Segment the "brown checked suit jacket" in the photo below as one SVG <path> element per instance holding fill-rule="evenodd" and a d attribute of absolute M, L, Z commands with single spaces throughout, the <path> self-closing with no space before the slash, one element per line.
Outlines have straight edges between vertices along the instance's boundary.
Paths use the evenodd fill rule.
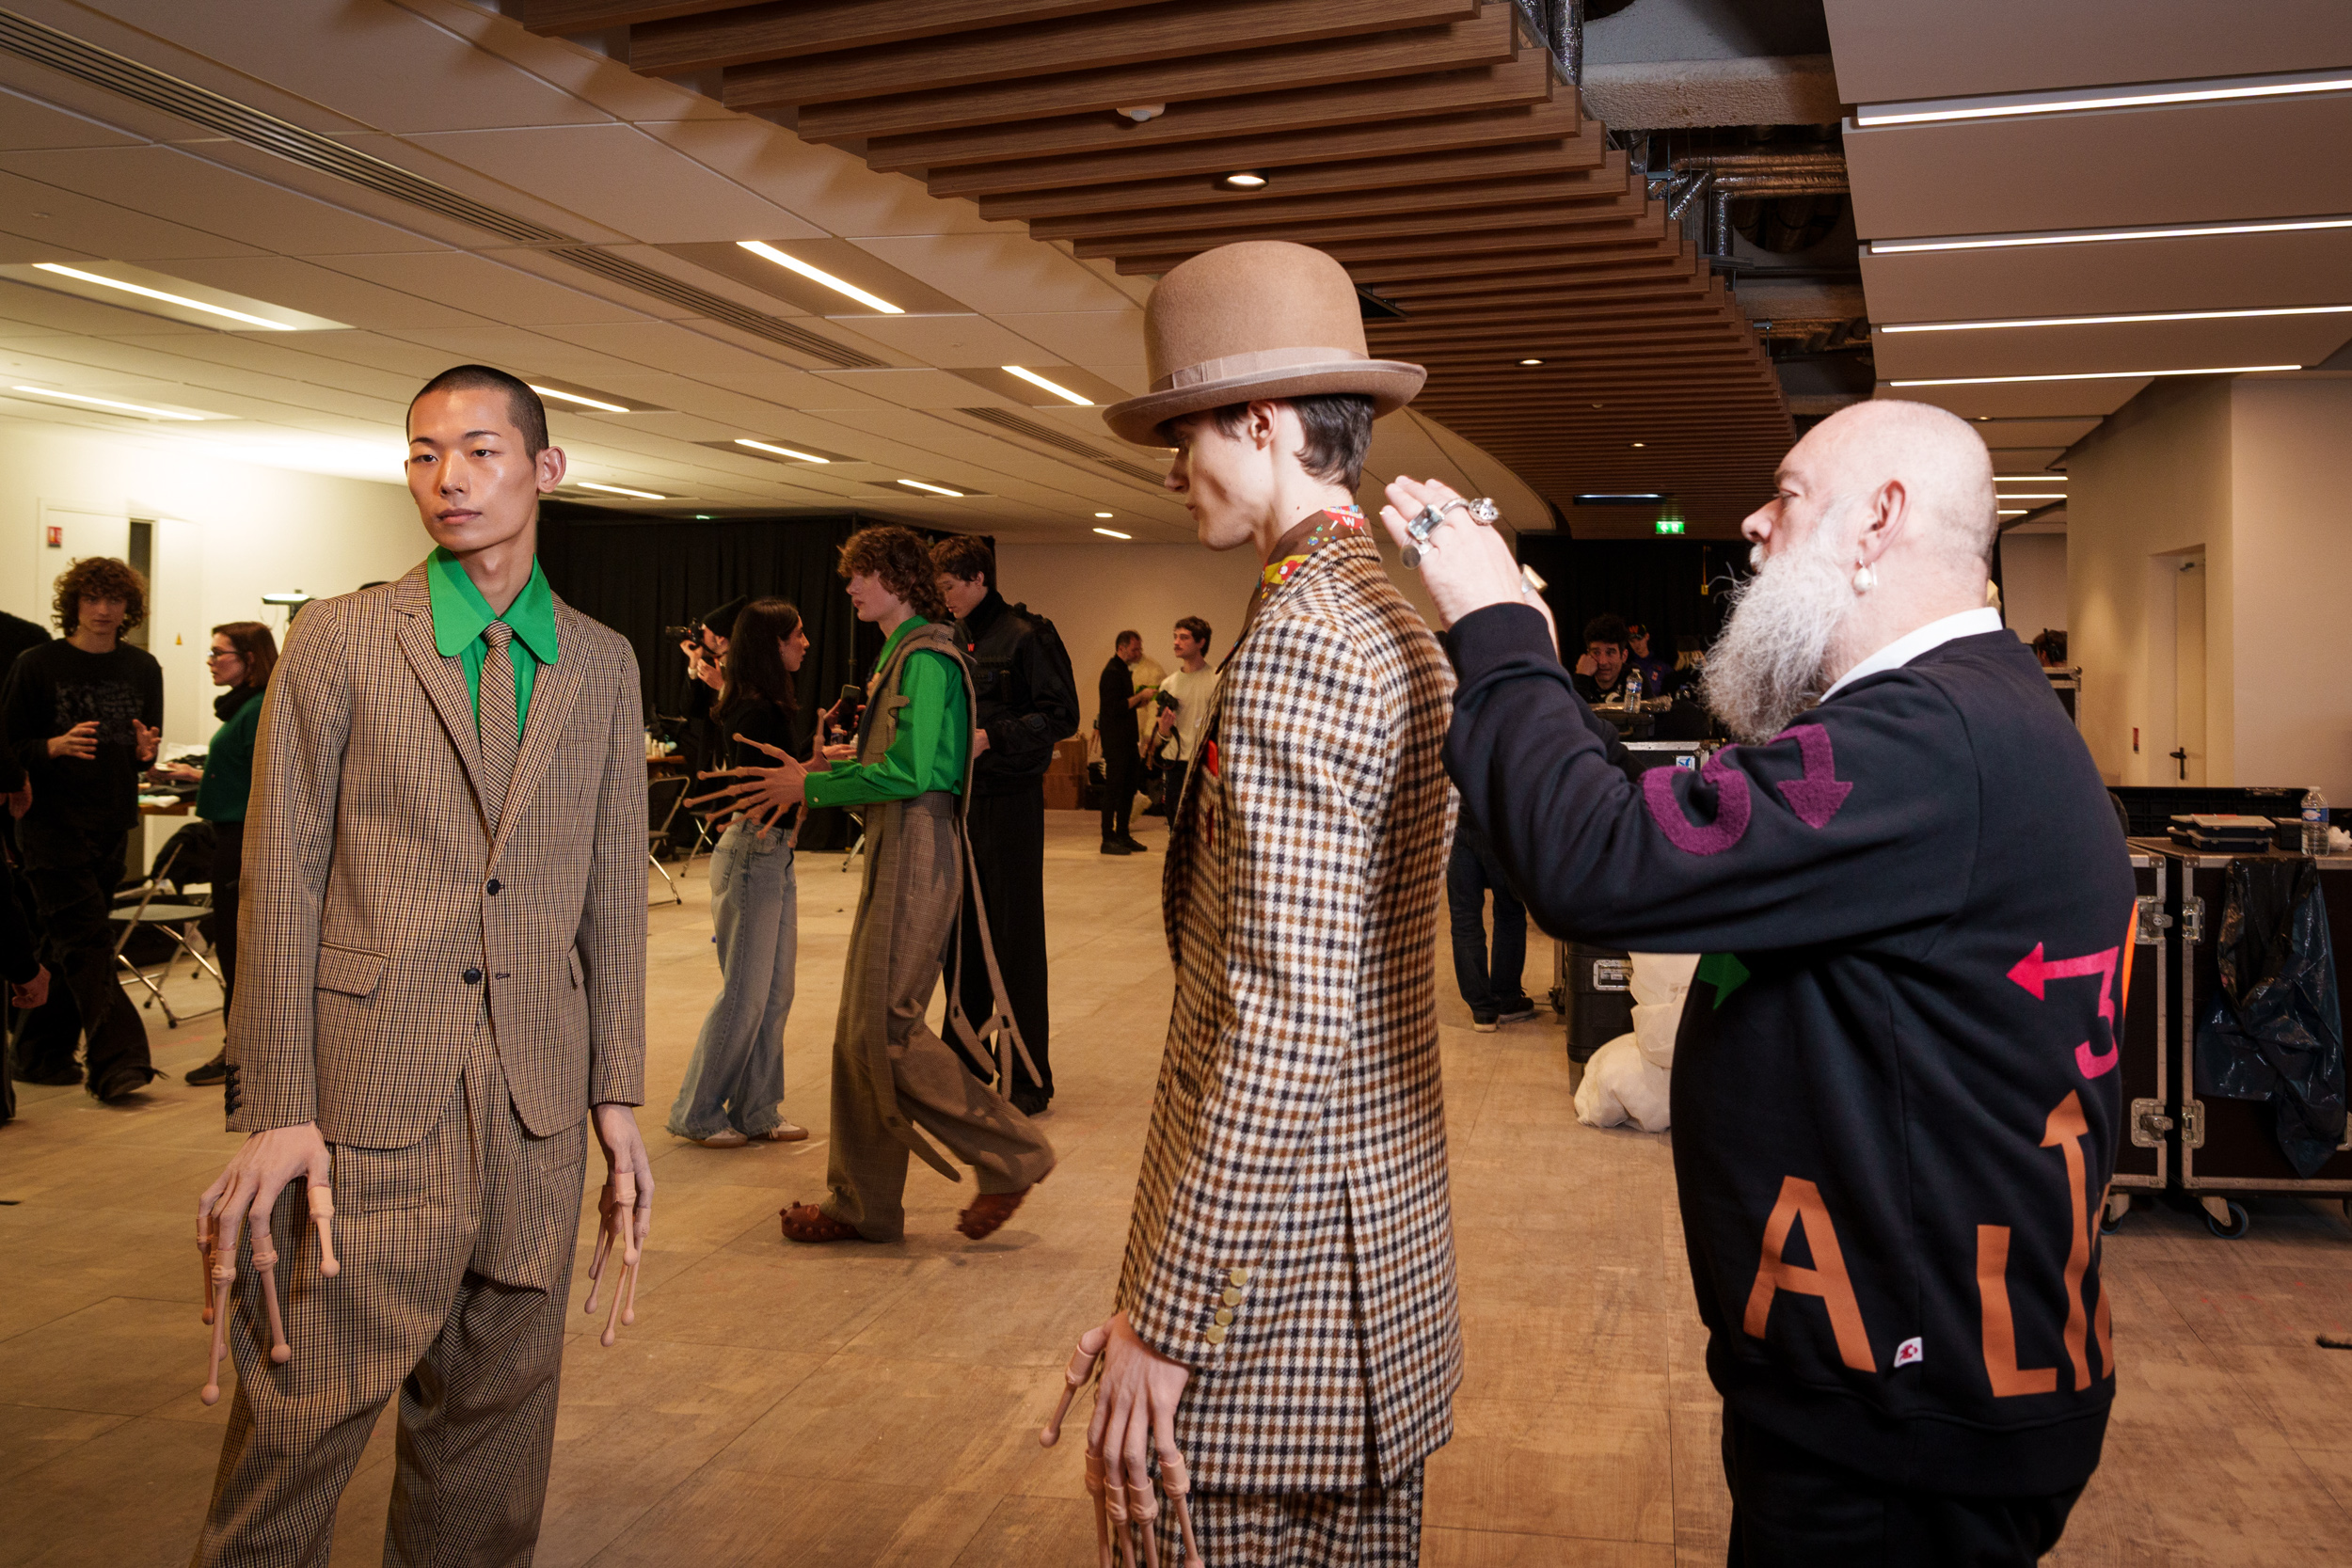
<path fill-rule="evenodd" d="M 1387 576 L 1374 544 L 1359 534 L 1324 545 L 1270 598 L 1224 671 L 1201 748 L 1178 805 L 1164 874 L 1164 913 L 1179 981 L 1117 1300 L 1147 1344 L 1195 1369 L 1175 1429 L 1198 1487 L 1217 1492 L 1328 1492 L 1396 1481 L 1448 1438 L 1461 1359 L 1435 1001 L 1435 938 L 1455 805 L 1440 759 L 1454 681 L 1440 647 Z"/>
<path fill-rule="evenodd" d="M 537 672 L 513 779 L 498 823 L 485 819 L 472 699 L 459 660 L 437 653 L 422 565 L 396 582 L 306 606 L 266 690 L 246 824 L 232 1053 L 241 1084 L 231 1130 L 250 1132 L 315 1120 L 328 1142 L 389 1150 L 417 1143 L 444 1110 L 486 1011 L 516 1112 L 532 1133 L 544 1137 L 580 1122 L 592 1101 L 643 1102 L 645 783 L 637 662 L 620 636 L 557 600 L 558 659 Z"/>

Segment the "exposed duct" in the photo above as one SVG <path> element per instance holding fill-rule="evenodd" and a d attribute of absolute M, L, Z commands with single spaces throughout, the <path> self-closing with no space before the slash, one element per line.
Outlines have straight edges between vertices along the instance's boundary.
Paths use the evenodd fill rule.
<path fill-rule="evenodd" d="M 1833 150 L 1793 151 L 1758 150 L 1751 151 L 1693 153 L 1676 158 L 1664 181 L 1669 219 L 1683 222 L 1698 198 L 1706 198 L 1704 233 L 1693 235 L 1703 252 L 1717 261 L 1728 261 L 1733 253 L 1730 208 L 1732 201 L 1747 198 L 1845 194 L 1850 190 L 1843 153 Z"/>

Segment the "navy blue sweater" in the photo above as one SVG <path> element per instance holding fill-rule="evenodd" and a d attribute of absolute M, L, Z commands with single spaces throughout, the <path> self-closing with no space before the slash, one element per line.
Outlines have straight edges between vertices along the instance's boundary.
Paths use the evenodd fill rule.
<path fill-rule="evenodd" d="M 1448 639 L 1460 678 L 1447 756 L 1464 805 L 1545 929 L 1632 949 L 1705 953 L 1677 1041 L 1673 1146 L 1687 1246 L 1717 1387 L 1739 1412 L 1800 1447 L 1890 1483 L 1960 1495 L 2038 1496 L 2078 1486 L 2096 1466 L 2115 1382 L 2107 1305 L 2099 1282 L 2097 1221 L 2121 1122 L 2113 1018 L 2129 959 L 2134 891 L 2125 847 L 2092 762 L 2027 648 L 2006 631 L 1959 639 L 1839 691 L 1767 745 L 1726 748 L 1702 771 L 1653 769 L 1636 785 L 1606 762 L 1538 613 L 1504 605 L 1464 618 Z"/>

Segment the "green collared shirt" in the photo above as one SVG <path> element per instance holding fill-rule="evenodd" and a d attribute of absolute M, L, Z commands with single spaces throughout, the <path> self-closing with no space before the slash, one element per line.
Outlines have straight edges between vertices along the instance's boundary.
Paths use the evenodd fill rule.
<path fill-rule="evenodd" d="M 832 763 L 827 770 L 812 772 L 806 782 L 806 800 L 813 808 L 907 800 L 933 790 L 961 794 L 972 728 L 961 674 L 946 657 L 912 657 L 900 674 L 899 690 L 907 699 L 891 746 L 881 760 L 869 766 L 847 760 Z M 880 669 L 908 634 L 929 624 L 920 616 L 910 616 L 887 640 L 875 667 Z"/>
<path fill-rule="evenodd" d="M 460 659 L 480 726 L 480 682 L 489 646 L 483 633 L 493 621 L 503 620 L 514 632 L 508 649 L 516 692 L 516 709 L 518 739 L 525 724 L 538 666 L 556 662 L 559 651 L 552 593 L 536 560 L 528 582 L 502 616 L 494 611 L 453 553 L 437 546 L 429 558 L 425 570 L 437 648 L 441 655 Z"/>

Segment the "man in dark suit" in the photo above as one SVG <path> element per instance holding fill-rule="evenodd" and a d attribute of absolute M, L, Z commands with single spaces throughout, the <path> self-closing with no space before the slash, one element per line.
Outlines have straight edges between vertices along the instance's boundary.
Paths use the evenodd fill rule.
<path fill-rule="evenodd" d="M 1134 687 L 1133 666 L 1142 656 L 1142 641 L 1138 631 L 1127 630 L 1118 634 L 1113 657 L 1104 668 L 1099 681 L 1098 731 L 1102 748 L 1104 775 L 1102 813 L 1103 854 L 1126 854 L 1145 851 L 1149 847 L 1132 836 L 1128 824 L 1140 776 L 1140 738 L 1136 710 L 1152 698 L 1152 690 L 1137 692 Z"/>

